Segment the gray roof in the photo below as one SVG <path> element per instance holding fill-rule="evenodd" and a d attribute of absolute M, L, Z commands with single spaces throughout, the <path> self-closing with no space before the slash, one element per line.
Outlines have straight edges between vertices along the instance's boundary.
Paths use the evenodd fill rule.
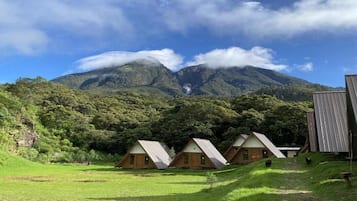
<path fill-rule="evenodd" d="M 244 134 L 240 134 L 236 139 L 233 144 L 233 146 L 238 139 L 239 141 L 239 138 L 242 138 L 243 140 L 243 144 L 244 142 L 249 136 L 250 135 Z"/>
<path fill-rule="evenodd" d="M 278 150 L 283 151 L 298 151 L 302 148 L 300 147 L 277 147 Z"/>
<path fill-rule="evenodd" d="M 237 139 L 240 137 L 241 137 L 245 140 L 250 136 L 247 134 L 240 134 Z"/>
<path fill-rule="evenodd" d="M 245 139 L 246 139 L 250 136 L 247 134 L 241 134 L 239 135 Z"/>
<path fill-rule="evenodd" d="M 139 140 L 137 141 L 154 163 L 158 169 L 164 169 L 168 167 L 172 159 L 170 157 L 168 153 L 161 143 L 157 141 Z"/>
<path fill-rule="evenodd" d="M 222 155 L 210 141 L 205 139 L 196 138 L 192 138 L 192 139 L 202 151 L 210 160 L 214 165 L 217 168 L 221 168 L 225 166 L 227 162 L 225 158 Z"/>
<path fill-rule="evenodd" d="M 307 112 L 307 122 L 309 137 L 309 141 L 310 151 L 313 152 L 318 152 L 317 140 L 316 125 L 315 120 L 315 116 L 314 111 L 309 111 L 311 112 Z"/>
<path fill-rule="evenodd" d="M 348 138 L 347 117 L 346 94 L 347 93 L 340 91 L 336 92 L 319 92 L 313 94 L 313 98 L 315 114 L 316 125 L 318 138 L 319 150 L 321 152 L 348 152 Z"/>
<path fill-rule="evenodd" d="M 286 158 L 284 154 L 279 150 L 277 148 L 264 134 L 262 134 L 255 132 L 251 132 L 253 133 L 249 136 L 252 137 L 250 136 L 255 136 L 264 146 L 272 152 L 275 157 L 280 158 Z"/>

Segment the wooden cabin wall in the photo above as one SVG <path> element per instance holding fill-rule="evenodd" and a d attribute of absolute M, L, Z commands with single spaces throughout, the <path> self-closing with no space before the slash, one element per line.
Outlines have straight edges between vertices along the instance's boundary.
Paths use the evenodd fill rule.
<path fill-rule="evenodd" d="M 120 166 L 124 168 L 141 169 L 156 169 L 156 167 L 152 160 L 148 157 L 148 155 L 144 154 L 128 154 L 125 159 L 121 162 Z M 145 165 L 145 156 L 147 156 L 149 160 L 147 165 L 146 163 Z M 134 156 L 134 160 L 132 164 L 131 163 L 131 156 Z"/>
<path fill-rule="evenodd" d="M 268 150 L 264 148 L 241 148 L 234 158 L 229 162 L 232 164 L 246 164 L 263 159 L 263 150 L 266 150 L 267 152 L 267 157 L 274 157 L 274 155 Z M 244 155 L 247 150 L 248 152 L 248 158 L 244 158 Z"/>
<path fill-rule="evenodd" d="M 182 153 L 176 160 L 174 164 L 170 165 L 173 167 L 181 168 L 200 169 L 211 168 L 215 168 L 211 161 L 210 161 L 206 155 L 204 155 L 205 157 L 205 164 L 201 164 L 201 159 L 202 153 Z M 186 155 L 188 156 L 188 160 L 186 164 L 185 162 L 185 155 Z"/>

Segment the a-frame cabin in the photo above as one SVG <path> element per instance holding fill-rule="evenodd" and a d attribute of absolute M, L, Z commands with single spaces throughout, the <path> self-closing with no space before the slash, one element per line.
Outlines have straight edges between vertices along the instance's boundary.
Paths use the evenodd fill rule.
<path fill-rule="evenodd" d="M 123 158 L 117 165 L 119 167 L 137 169 L 166 169 L 172 160 L 169 155 L 163 144 L 159 142 L 155 141 L 142 140 L 138 140 L 129 150 L 127 154 Z"/>
<path fill-rule="evenodd" d="M 246 164 L 263 159 L 264 158 L 274 157 L 279 158 L 286 158 L 284 154 L 279 150 L 277 148 L 265 135 L 256 132 L 252 132 L 249 136 L 240 147 L 237 151 L 236 153 L 228 162 L 232 164 Z"/>
<path fill-rule="evenodd" d="M 226 160 L 210 141 L 205 139 L 196 138 L 192 138 L 186 145 L 182 151 L 178 153 L 174 160 L 171 162 L 170 167 L 184 168 L 195 169 L 211 169 L 216 168 L 216 169 L 224 167 L 226 164 Z"/>

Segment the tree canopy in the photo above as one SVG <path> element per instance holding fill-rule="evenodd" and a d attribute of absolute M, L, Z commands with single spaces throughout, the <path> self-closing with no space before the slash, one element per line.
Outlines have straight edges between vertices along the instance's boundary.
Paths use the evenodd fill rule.
<path fill-rule="evenodd" d="M 13 84 L 7 84 L 0 87 L 0 116 L 1 134 L 0 140 L 3 149 L 9 149 L 16 150 L 28 158 L 46 161 L 66 161 L 81 160 L 85 158 L 96 158 L 94 152 L 109 154 L 124 154 L 131 145 L 138 139 L 158 140 L 166 143 L 178 151 L 184 146 L 190 137 L 200 137 L 210 139 L 221 151 L 225 150 L 239 134 L 254 131 L 265 133 L 276 145 L 303 145 L 307 134 L 307 127 L 305 117 L 305 113 L 312 104 L 308 102 L 285 102 L 269 95 L 259 95 L 249 94 L 230 99 L 225 99 L 209 97 L 182 97 L 152 96 L 133 93 L 122 93 L 107 95 L 92 94 L 84 91 L 70 89 L 62 85 L 46 81 L 42 78 L 29 79 L 24 77 Z M 23 141 L 27 142 L 24 147 L 18 143 Z"/>

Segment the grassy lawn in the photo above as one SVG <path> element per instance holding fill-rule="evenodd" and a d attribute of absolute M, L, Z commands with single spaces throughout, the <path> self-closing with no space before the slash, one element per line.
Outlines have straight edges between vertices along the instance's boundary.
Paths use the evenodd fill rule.
<path fill-rule="evenodd" d="M 348 163 L 344 161 L 328 161 L 321 155 L 311 155 L 314 163 L 308 166 L 304 164 L 303 158 L 282 160 L 273 159 L 272 168 L 265 168 L 263 161 L 245 166 L 233 166 L 220 170 L 213 170 L 218 179 L 211 190 L 206 182 L 206 170 L 128 170 L 116 169 L 109 165 L 81 165 L 39 164 L 28 161 L 15 156 L 10 156 L 0 152 L 0 200 L 127 200 L 132 201 L 136 200 L 155 201 L 165 200 L 169 201 L 176 200 L 202 200 L 206 201 L 215 200 L 243 200 L 275 200 L 357 200 L 357 187 L 347 188 L 339 174 L 342 171 L 348 170 Z M 352 180 L 354 186 L 357 186 L 355 176 Z M 356 163 L 354 169 L 357 170 Z"/>

